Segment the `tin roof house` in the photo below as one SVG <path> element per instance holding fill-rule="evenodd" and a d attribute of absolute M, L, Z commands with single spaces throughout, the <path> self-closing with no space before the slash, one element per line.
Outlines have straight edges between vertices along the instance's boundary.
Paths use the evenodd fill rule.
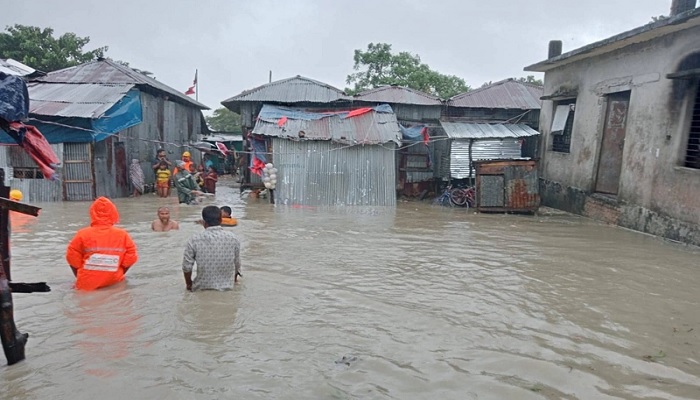
<path fill-rule="evenodd" d="M 347 96 L 343 91 L 325 83 L 298 75 L 297 76 L 268 83 L 243 92 L 220 103 L 227 108 L 241 115 L 241 120 L 244 130 L 249 130 L 255 125 L 256 117 L 262 108 L 262 104 L 268 104 L 312 108 L 332 108 L 350 105 L 351 97 Z"/>
<path fill-rule="evenodd" d="M 264 104 L 292 107 L 303 107 L 311 109 L 331 109 L 341 107 L 349 107 L 351 99 L 343 91 L 328 84 L 298 75 L 293 77 L 267 83 L 245 91 L 221 102 L 227 109 L 240 114 L 243 138 L 243 151 L 241 155 L 240 165 L 252 165 L 253 160 L 250 156 L 253 143 L 251 133 L 256 123 L 259 114 Z M 259 187 L 263 185 L 260 176 L 250 173 L 249 168 L 244 168 L 241 172 L 241 190 L 248 188 Z"/>
<path fill-rule="evenodd" d="M 441 171 L 441 176 L 446 179 L 474 179 L 473 162 L 478 160 L 531 158 L 536 156 L 537 140 L 539 133 L 537 129 L 543 87 L 510 79 L 506 79 L 475 90 L 454 96 L 448 100 L 440 122 L 447 140 L 437 149 L 446 169 Z"/>
<path fill-rule="evenodd" d="M 132 159 L 138 159 L 144 171 L 147 183 L 154 182 L 151 164 L 156 148 L 164 148 L 175 157 L 207 130 L 201 110 L 208 108 L 165 84 L 125 66 L 107 59 L 100 59 L 95 61 L 53 72 L 34 79 L 28 83 L 30 102 L 30 124 L 37 126 L 51 144 L 63 165 L 60 181 L 44 181 L 35 163 L 18 146 L 0 146 L 0 166 L 9 170 L 10 185 L 23 191 L 29 201 L 90 200 L 100 196 L 123 197 L 131 193 L 127 167 Z M 8 135 L 0 132 L 0 144 L 15 143 Z"/>
<path fill-rule="evenodd" d="M 394 206 L 396 202 L 396 149 L 400 141 L 400 133 L 395 114 L 388 105 L 351 110 L 315 111 L 264 104 L 258 116 L 257 122 L 252 132 L 254 154 L 263 163 L 272 162 L 278 171 L 275 198 L 276 204 L 327 206 L 347 205 L 360 206 Z"/>
<path fill-rule="evenodd" d="M 540 119 L 541 140 L 540 187 L 543 204 L 632 229 L 700 246 L 700 39 L 700 11 L 695 0 L 673 0 L 669 16 L 601 41 L 562 54 L 560 41 L 551 41 L 548 59 L 526 67 L 528 71 L 544 72 L 545 93 Z"/>
<path fill-rule="evenodd" d="M 389 104 L 396 115 L 402 134 L 402 142 L 398 153 L 397 188 L 404 195 L 410 197 L 417 197 L 423 192 L 431 189 L 440 168 L 440 159 L 434 156 L 435 148 L 434 142 L 429 139 L 433 136 L 439 136 L 443 134 L 439 124 L 439 120 L 444 107 L 441 99 L 415 89 L 393 85 L 387 85 L 364 91 L 352 97 L 354 106 Z"/>

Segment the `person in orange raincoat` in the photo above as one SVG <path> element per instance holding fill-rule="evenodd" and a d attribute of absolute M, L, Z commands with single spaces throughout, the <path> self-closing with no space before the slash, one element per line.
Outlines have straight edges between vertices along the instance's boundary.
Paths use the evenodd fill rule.
<path fill-rule="evenodd" d="M 112 285 L 124 280 L 125 273 L 138 259 L 136 246 L 128 233 L 124 230 L 113 226 L 119 219 L 118 209 L 106 196 L 96 199 L 90 208 L 91 225 L 78 231 L 67 247 L 66 259 L 77 279 L 75 286 L 78 290 L 93 290 Z"/>
<path fill-rule="evenodd" d="M 193 164 L 194 166 L 194 162 L 191 159 L 191 155 L 189 151 L 185 151 L 182 155 L 182 160 L 185 164 L 185 165 L 184 169 L 187 171 L 191 171 L 192 167 Z M 179 170 L 180 169 L 176 166 L 172 171 L 172 175 L 175 176 Z"/>

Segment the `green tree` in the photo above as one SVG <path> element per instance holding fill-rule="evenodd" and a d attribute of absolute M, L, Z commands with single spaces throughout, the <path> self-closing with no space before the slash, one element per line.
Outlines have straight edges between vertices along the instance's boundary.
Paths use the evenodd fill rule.
<path fill-rule="evenodd" d="M 536 79 L 534 75 L 528 75 L 528 76 L 524 78 L 524 77 L 517 78 L 516 80 L 523 83 L 527 83 L 540 86 L 544 86 L 544 82 L 540 79 Z"/>
<path fill-rule="evenodd" d="M 392 53 L 390 44 L 382 43 L 369 43 L 366 51 L 354 50 L 354 68 L 356 72 L 347 76 L 346 83 L 354 86 L 345 90 L 349 94 L 353 94 L 383 85 L 394 85 L 403 86 L 418 90 L 443 98 L 448 98 L 460 93 L 467 92 L 470 88 L 463 79 L 453 75 L 445 75 L 431 69 L 427 64 L 423 63 L 418 55 L 407 52 Z"/>
<path fill-rule="evenodd" d="M 6 32 L 0 32 L 0 58 L 12 58 L 31 67 L 42 71 L 49 72 L 81 64 L 103 56 L 109 47 L 101 47 L 90 51 L 86 51 L 82 48 L 89 43 L 90 37 L 80 37 L 73 33 L 66 33 L 57 38 L 53 36 L 53 28 L 46 28 L 42 29 L 38 27 L 16 24 L 6 28 Z"/>
<path fill-rule="evenodd" d="M 222 107 L 213 111 L 212 115 L 205 117 L 207 123 L 212 130 L 223 132 L 241 132 L 241 120 L 240 115 L 226 108 Z"/>
<path fill-rule="evenodd" d="M 540 86 L 544 86 L 544 82 L 540 79 L 536 79 L 534 75 L 528 75 L 527 77 L 511 78 L 518 82 L 531 84 Z M 480 88 L 483 88 L 491 85 L 495 82 L 489 81 L 484 83 L 483 83 Z"/>

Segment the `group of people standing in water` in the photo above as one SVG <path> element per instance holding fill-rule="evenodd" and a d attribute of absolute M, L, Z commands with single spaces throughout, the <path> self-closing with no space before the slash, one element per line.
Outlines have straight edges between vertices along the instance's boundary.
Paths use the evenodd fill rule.
<path fill-rule="evenodd" d="M 215 194 L 218 180 L 218 175 L 211 159 L 206 156 L 202 164 L 197 165 L 192 161 L 190 151 L 182 152 L 182 157 L 174 163 L 169 160 L 164 149 L 159 149 L 152 165 L 153 172 L 156 178 L 155 187 L 156 194 L 161 197 L 170 197 L 171 187 L 176 189 L 179 202 L 189 204 L 195 203 L 197 197 L 206 194 Z M 130 176 L 133 188 L 132 196 L 137 197 L 145 192 L 144 177 L 139 160 L 134 159 L 130 168 Z"/>
<path fill-rule="evenodd" d="M 94 290 L 115 284 L 124 280 L 127 273 L 138 260 L 137 246 L 127 231 L 114 226 L 119 220 L 119 214 L 116 206 L 107 197 L 101 197 L 94 201 L 89 210 L 91 221 L 90 226 L 79 230 L 67 246 L 66 259 L 76 279 L 75 288 L 81 290 Z M 202 211 L 202 218 L 200 222 L 204 230 L 193 235 L 187 243 L 183 257 L 182 269 L 187 290 L 220 290 L 231 289 L 241 275 L 240 242 L 234 233 L 224 227 L 237 225 L 237 221 L 231 215 L 231 207 L 206 206 Z M 179 229 L 179 222 L 170 219 L 170 211 L 168 207 L 159 207 L 158 218 L 152 222 L 151 229 L 160 232 Z M 196 277 L 191 277 L 196 263 Z"/>

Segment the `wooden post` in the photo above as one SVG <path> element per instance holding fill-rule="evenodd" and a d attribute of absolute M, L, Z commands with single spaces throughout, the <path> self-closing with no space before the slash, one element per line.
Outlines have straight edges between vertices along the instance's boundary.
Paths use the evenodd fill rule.
<path fill-rule="evenodd" d="M 0 265 L 0 308 L 0 337 L 5 355 L 9 366 L 25 359 L 25 345 L 28 338 L 28 334 L 19 332 L 16 328 L 13 316 L 12 292 L 9 285 L 10 275 L 10 257 L 9 244 L 10 232 L 9 209 L 6 207 L 0 207 Z M 0 197 L 5 198 L 9 198 L 10 187 L 4 186 L 5 174 L 4 169 L 0 168 Z"/>

